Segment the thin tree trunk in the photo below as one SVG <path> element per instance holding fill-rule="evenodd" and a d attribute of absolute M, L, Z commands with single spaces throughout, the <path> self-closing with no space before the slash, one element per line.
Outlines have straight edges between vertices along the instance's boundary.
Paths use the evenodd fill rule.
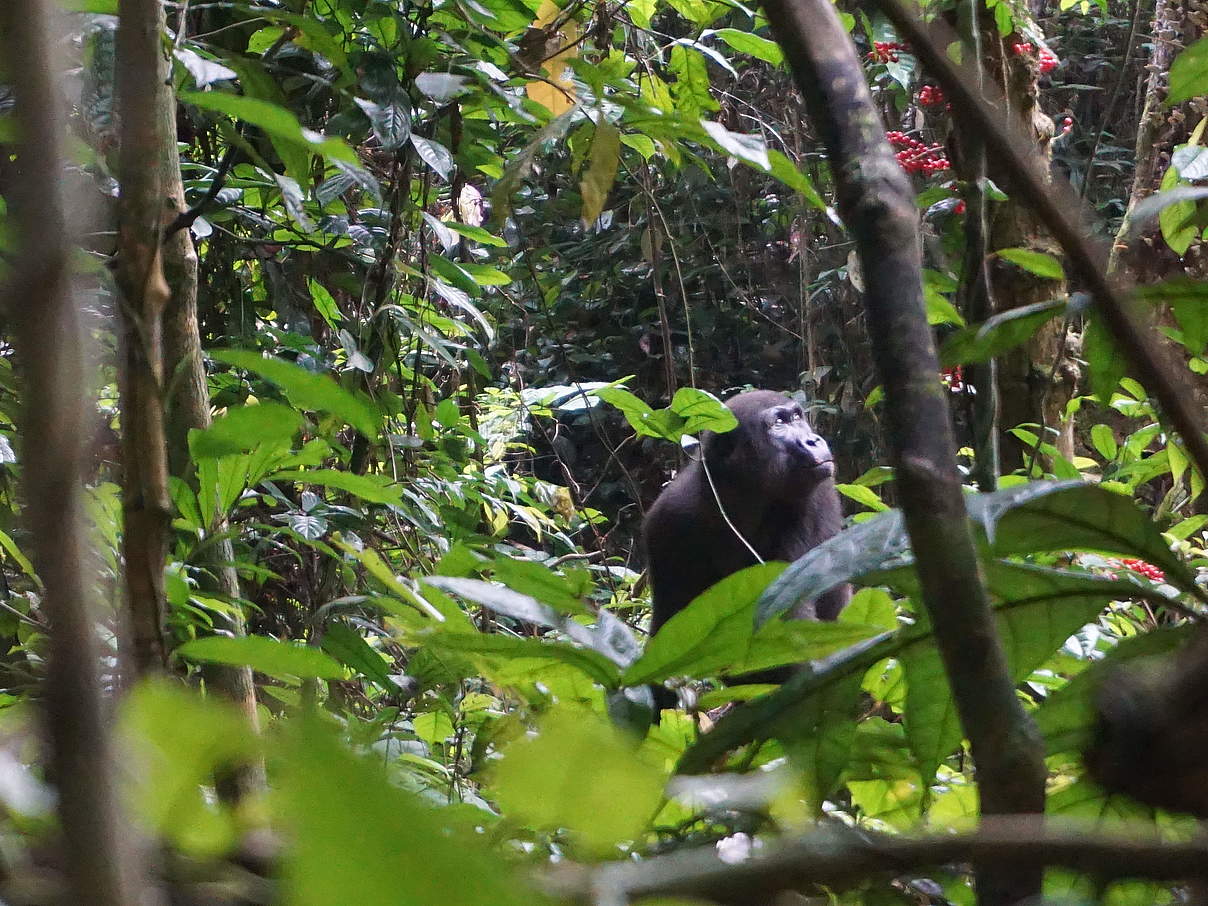
<path fill-rule="evenodd" d="M 117 264 L 120 391 L 124 472 L 123 487 L 123 548 L 131 638 L 126 665 L 138 676 L 163 668 L 167 661 L 162 621 L 165 603 L 163 574 L 170 513 L 167 459 L 164 434 L 162 316 L 170 294 L 162 272 L 161 232 L 168 209 L 158 156 L 160 148 L 173 137 L 164 132 L 160 96 L 167 91 L 159 25 L 160 0 L 120 0 L 117 40 L 116 84 L 120 118 L 119 182 L 121 186 Z"/>
<path fill-rule="evenodd" d="M 84 336 L 72 297 L 70 255 L 60 182 L 61 111 L 53 74 L 48 6 L 43 0 L 11 0 L 0 6 L 5 59 L 21 63 L 9 68 L 17 99 L 16 115 L 20 124 L 17 169 L 9 197 L 9 213 L 21 247 L 14 261 L 6 308 L 15 329 L 17 351 L 25 378 L 22 458 L 25 511 L 33 537 L 34 556 L 44 587 L 42 600 L 50 625 L 44 711 L 50 750 L 50 773 L 58 788 L 58 809 L 65 849 L 69 902 L 102 906 L 134 906 L 140 880 L 131 839 L 125 837 L 114 790 L 112 751 L 100 682 L 98 651 L 83 523 L 82 481 L 86 440 Z"/>
<path fill-rule="evenodd" d="M 207 428 L 211 424 L 210 403 L 198 321 L 198 259 L 189 229 L 179 229 L 166 238 L 162 246 L 163 270 L 171 294 L 163 318 L 164 371 L 168 378 L 166 429 L 170 473 L 196 487 L 196 477 L 188 446 L 188 431 Z M 166 88 L 157 94 L 161 134 L 167 139 L 160 145 L 158 165 L 163 196 L 175 216 L 186 208 L 177 145 L 173 139 L 175 127 L 175 101 L 172 91 Z M 232 542 L 225 537 L 217 543 L 204 546 L 201 587 L 236 603 L 241 598 Z M 255 730 L 259 728 L 255 690 L 251 668 L 208 664 L 202 671 L 208 684 L 239 706 Z M 220 783 L 220 792 L 232 799 L 264 786 L 263 766 L 254 764 Z M 228 614 L 214 614 L 215 625 L 235 635 L 244 635 L 243 615 L 233 610 Z M 226 533 L 226 522 L 210 527 L 213 532 Z M 165 29 L 161 5 L 157 27 L 159 34 Z"/>
<path fill-rule="evenodd" d="M 1144 103 L 1138 126 L 1134 157 L 1134 176 L 1127 208 L 1111 248 L 1108 265 L 1111 273 L 1123 266 L 1130 277 L 1137 279 L 1136 269 L 1127 257 L 1132 246 L 1140 244 L 1135 240 L 1130 244 L 1130 236 L 1133 226 L 1132 212 L 1138 204 L 1158 188 L 1158 178 L 1156 149 L 1159 132 L 1167 122 L 1168 114 L 1164 107 L 1170 67 L 1177 49 L 1176 43 L 1178 15 L 1169 0 L 1156 0 L 1151 31 L 1152 54 L 1147 69 Z"/>

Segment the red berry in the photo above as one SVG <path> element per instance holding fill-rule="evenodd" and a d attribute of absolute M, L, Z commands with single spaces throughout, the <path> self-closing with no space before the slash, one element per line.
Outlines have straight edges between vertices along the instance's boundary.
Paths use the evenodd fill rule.
<path fill-rule="evenodd" d="M 953 213 L 960 215 L 966 213 L 967 207 L 965 200 L 958 200 L 956 204 L 953 208 Z"/>

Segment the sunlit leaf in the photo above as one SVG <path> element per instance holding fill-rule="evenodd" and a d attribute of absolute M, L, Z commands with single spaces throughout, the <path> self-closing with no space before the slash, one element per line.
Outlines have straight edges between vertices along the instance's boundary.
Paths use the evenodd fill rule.
<path fill-rule="evenodd" d="M 176 648 L 174 654 L 187 660 L 219 663 L 237 666 L 248 666 L 269 676 L 332 679 L 342 679 L 345 674 L 341 665 L 317 648 L 279 641 L 263 636 L 230 637 L 213 636 L 191 640 Z"/>
<path fill-rule="evenodd" d="M 329 412 L 340 417 L 369 437 L 376 434 L 380 416 L 371 406 L 347 391 L 326 375 L 317 374 L 280 359 L 265 357 L 254 351 L 227 349 L 210 351 L 209 355 L 216 360 L 257 373 L 281 387 L 292 402 L 299 407 Z"/>
<path fill-rule="evenodd" d="M 517 740 L 505 749 L 502 760 L 493 768 L 491 787 L 505 814 L 543 828 L 566 828 L 587 852 L 603 853 L 615 844 L 636 838 L 645 828 L 661 798 L 664 774 L 638 757 L 631 741 L 590 710 L 564 706 L 544 714 L 536 737 Z"/>
<path fill-rule="evenodd" d="M 302 425 L 301 415 L 287 406 L 269 401 L 258 404 L 234 407 L 214 421 L 208 429 L 190 431 L 189 440 L 190 451 L 195 458 L 213 458 L 250 451 L 261 444 L 276 444 L 288 446 Z"/>

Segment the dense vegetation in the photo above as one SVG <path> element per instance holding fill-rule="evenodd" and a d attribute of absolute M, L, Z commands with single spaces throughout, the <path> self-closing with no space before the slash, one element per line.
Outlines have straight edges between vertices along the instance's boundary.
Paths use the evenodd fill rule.
<path fill-rule="evenodd" d="M 835 903 L 1012 903 L 995 870 L 1045 867 L 1043 894 L 1068 902 L 1177 903 L 1202 890 L 1207 855 L 1193 819 L 1208 815 L 1201 759 L 1207 516 L 1202 499 L 1208 331 L 1203 123 L 1208 57 L 1200 6 L 1172 1 L 917 2 L 933 37 L 906 36 L 896 2 L 821 4 L 847 32 L 881 122 L 854 152 L 822 124 L 804 58 L 782 18 L 733 0 L 222 0 L 7 1 L 0 13 L 0 469 L 0 783 L 3 902 L 128 904 L 145 884 L 181 903 L 414 904 L 770 902 L 782 887 Z M 835 451 L 849 528 L 796 563 L 756 565 L 716 585 L 648 644 L 649 602 L 638 535 L 640 517 L 701 432 L 730 426 L 718 399 L 750 386 L 795 392 Z M 903 318 L 926 317 L 940 355 L 921 380 L 885 360 L 884 262 L 869 260 L 853 159 L 872 174 L 888 160 L 909 180 L 921 232 L 921 297 L 902 289 Z M 958 600 L 936 600 L 947 553 L 955 575 L 970 533 L 946 516 L 955 546 L 926 533 L 927 504 L 901 482 L 901 466 L 964 485 L 979 567 Z M 914 392 L 942 399 L 957 440 L 947 459 L 922 460 L 903 422 L 947 426 L 893 407 Z M 859 590 L 835 624 L 779 620 L 795 602 L 846 580 Z M 813 666 L 782 686 L 722 685 L 719 676 L 807 661 Z M 1083 235 L 1071 238 L 1034 198 L 1040 192 L 1085 208 Z M 987 663 L 965 665 L 947 614 L 966 614 Z M 998 713 L 975 668 L 1014 687 L 1020 714 Z M 651 724 L 650 683 L 676 688 L 683 705 Z M 1088 255 L 1117 290 L 1088 277 Z M 1015 168 L 1005 135 L 1034 168 Z M 940 58 L 961 60 L 964 90 Z"/>

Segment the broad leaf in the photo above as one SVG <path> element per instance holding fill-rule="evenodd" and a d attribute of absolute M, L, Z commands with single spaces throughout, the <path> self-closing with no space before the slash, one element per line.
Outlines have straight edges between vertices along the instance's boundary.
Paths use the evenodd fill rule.
<path fill-rule="evenodd" d="M 380 416 L 370 405 L 341 387 L 328 376 L 314 373 L 281 359 L 265 357 L 256 352 L 247 350 L 225 349 L 210 352 L 211 357 L 218 361 L 255 372 L 281 387 L 292 402 L 302 408 L 331 412 L 370 437 L 377 433 Z"/>
<path fill-rule="evenodd" d="M 289 447 L 294 436 L 302 428 L 303 420 L 299 413 L 285 405 L 269 401 L 255 405 L 238 406 L 217 418 L 208 429 L 189 431 L 189 446 L 194 459 L 214 458 L 246 452 L 262 444 Z"/>
<path fill-rule="evenodd" d="M 188 660 L 213 662 L 237 666 L 248 666 L 268 676 L 330 679 L 335 680 L 344 678 L 344 669 L 340 664 L 316 648 L 279 641 L 263 636 L 230 637 L 212 636 L 191 640 L 175 649 L 175 654 Z"/>

